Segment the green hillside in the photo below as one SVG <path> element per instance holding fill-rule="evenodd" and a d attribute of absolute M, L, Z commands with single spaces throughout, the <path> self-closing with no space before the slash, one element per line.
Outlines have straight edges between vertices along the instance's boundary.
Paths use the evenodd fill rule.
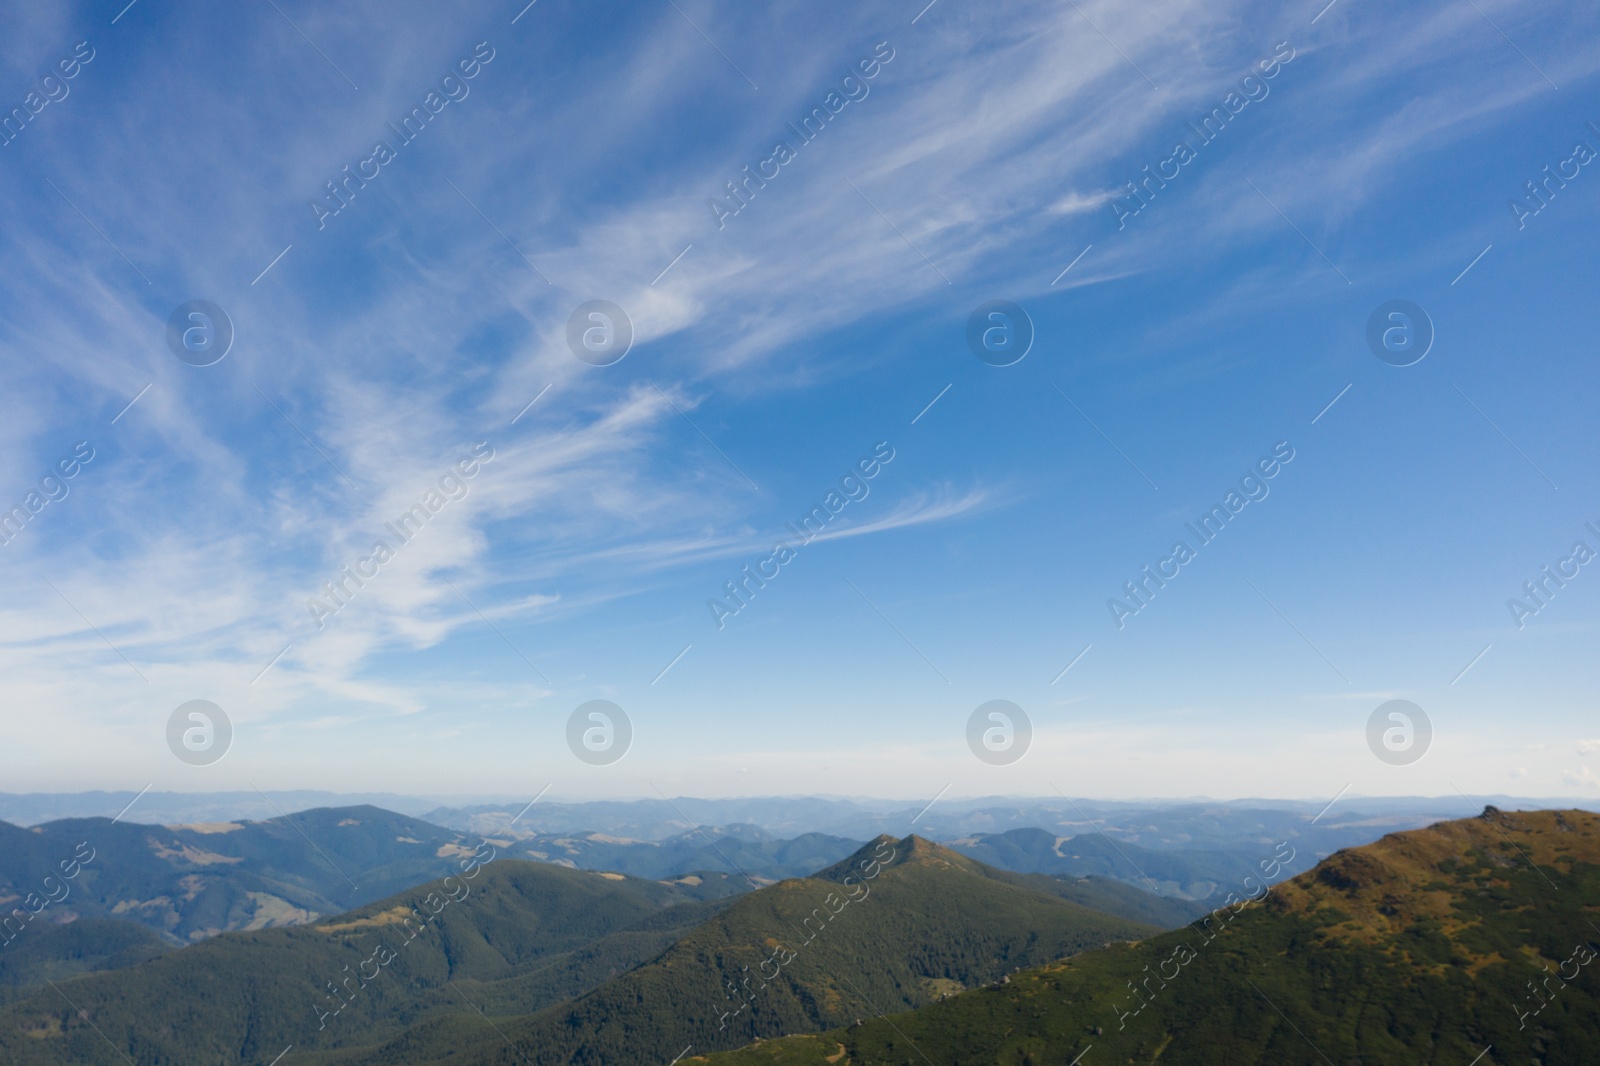
<path fill-rule="evenodd" d="M 461 1015 L 414 1027 L 402 1038 L 350 1062 L 367 1064 L 668 1063 L 686 1049 L 734 1048 L 753 1039 L 829 1028 L 873 1013 L 873 1007 L 899 1011 L 998 978 L 1008 971 L 1156 931 L 1149 925 L 1089 910 L 1027 885 L 1025 877 L 994 870 L 920 838 L 880 838 L 846 861 L 809 878 L 791 880 L 741 897 L 652 962 L 564 1005 L 527 1017 Z"/>
<path fill-rule="evenodd" d="M 1034 885 L 1044 882 L 1054 882 L 1053 886 L 1039 888 L 1086 907 L 1150 924 L 1162 929 L 1176 928 L 1204 915 L 1209 909 L 1205 904 L 1194 901 L 1155 895 L 1123 881 L 1096 877 L 1022 875 L 1028 879 L 1023 883 Z"/>
<path fill-rule="evenodd" d="M 81 1064 L 269 1063 L 288 1045 L 296 1049 L 285 1066 L 324 1061 L 338 1048 L 368 1046 L 400 1035 L 407 1026 L 467 1011 L 466 1001 L 498 1014 L 536 1011 L 581 994 L 661 953 L 687 930 L 709 919 L 726 903 L 702 896 L 727 896 L 726 884 L 670 885 L 537 863 L 498 859 L 473 871 L 472 879 L 446 878 L 333 918 L 293 928 L 222 934 L 125 969 L 57 981 L 0 1009 L 0 1061 L 10 1066 Z"/>
<path fill-rule="evenodd" d="M 907 1013 L 825 1033 L 770 1041 L 708 1058 L 718 1066 L 938 1066 L 1159 1063 L 1163 1066 L 1295 1066 L 1435 1064 L 1450 1066 L 1489 1063 L 1589 1064 L 1600 1047 L 1600 966 L 1589 965 L 1600 953 L 1600 816 L 1580 811 L 1505 814 L 1488 807 L 1482 816 L 1388 836 L 1371 845 L 1336 853 L 1317 867 L 1273 888 L 1260 903 L 1236 903 L 1189 927 L 1016 974 L 1009 981 Z"/>
<path fill-rule="evenodd" d="M 117 969 L 151 959 L 171 949 L 157 933 L 134 922 L 83 919 L 64 925 L 45 925 L 0 951 L 0 1004 L 25 997 L 30 989 L 51 980 L 60 981 L 77 974 Z"/>

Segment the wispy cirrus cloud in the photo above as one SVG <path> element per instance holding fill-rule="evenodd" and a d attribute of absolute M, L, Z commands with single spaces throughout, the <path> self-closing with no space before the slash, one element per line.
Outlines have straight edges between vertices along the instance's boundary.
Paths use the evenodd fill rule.
<path fill-rule="evenodd" d="M 828 529 L 812 538 L 814 542 L 870 535 L 905 528 L 940 522 L 979 512 L 987 508 L 1001 505 L 1002 499 L 996 493 L 983 489 L 974 489 L 958 494 L 946 488 L 934 493 L 918 493 L 898 503 L 890 513 L 880 518 L 855 525 L 845 525 Z"/>
<path fill-rule="evenodd" d="M 414 715 L 439 691 L 379 676 L 379 666 L 504 624 L 605 625 L 697 566 L 764 546 L 783 501 L 746 489 L 672 406 L 734 451 L 716 417 L 726 397 L 780 397 L 826 428 L 836 387 L 876 356 L 869 344 L 840 355 L 830 337 L 876 317 L 961 314 L 941 302 L 991 290 L 1029 299 L 1163 269 L 1179 246 L 1203 257 L 1294 235 L 1240 180 L 1254 174 L 1305 227 L 1332 226 L 1387 196 L 1386 167 L 1425 148 L 1443 153 L 1546 90 L 1468 6 L 1364 20 L 1337 8 L 1310 33 L 1310 12 L 1168 0 L 1152 8 L 1082 4 L 1113 47 L 1069 4 L 1025 2 L 998 14 L 937 7 L 920 20 L 855 5 L 788 4 L 758 11 L 714 4 L 724 45 L 762 73 L 755 93 L 666 5 L 537 6 L 512 28 L 508 13 L 418 3 L 290 8 L 295 21 L 361 88 L 356 92 L 268 6 L 221 15 L 137 6 L 111 29 L 99 8 L 20 13 L 1 48 L 12 72 L 30 71 L 85 34 L 101 51 L 66 99 L 4 152 L 16 207 L 0 243 L 8 284 L 0 300 L 0 477 L 25 487 L 63 447 L 87 438 L 104 452 L 66 500 L 0 553 L 0 573 L 18 594 L 0 610 L 0 654 L 10 700 L 122 723 L 149 714 L 150 698 L 125 654 L 162 694 L 244 690 L 259 721 L 295 720 L 335 708 Z M 1303 50 L 1238 135 L 1139 226 L 1116 232 L 1108 198 L 1281 38 Z M 493 444 L 496 460 L 323 630 L 305 604 L 475 441 Z M 498 54 L 413 146 L 320 231 L 307 202 L 480 39 Z M 871 88 L 721 230 L 706 204 L 877 40 L 896 49 Z M 906 482 L 881 516 L 819 536 L 864 547 L 878 534 L 984 518 L 1022 496 L 975 475 L 954 488 L 936 471 Z M 204 371 L 176 362 L 163 344 L 166 315 L 196 295 L 222 302 L 239 328 L 229 359 Z M 624 305 L 636 326 L 635 353 L 604 371 L 576 361 L 566 346 L 567 315 L 596 296 Z M 1283 262 L 1267 258 L 1204 309 L 1136 325 L 1162 343 L 1233 314 L 1282 281 Z M 1553 41 L 1539 59 L 1562 84 L 1590 76 L 1596 58 Z M 789 439 L 749 443 L 754 463 L 783 464 Z M 1095 251 L 1053 289 L 1058 270 L 1091 241 Z M 1215 372 L 1209 365 L 1162 370 L 1171 381 Z M 151 388 L 115 427 L 108 420 L 148 384 Z M 288 645 L 264 683 L 248 682 Z M 1346 99 L 1349 114 L 1310 106 Z"/>

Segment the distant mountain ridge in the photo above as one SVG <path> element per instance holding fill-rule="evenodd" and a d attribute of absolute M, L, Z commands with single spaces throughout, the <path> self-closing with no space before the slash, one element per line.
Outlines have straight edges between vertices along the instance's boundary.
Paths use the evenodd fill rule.
<path fill-rule="evenodd" d="M 486 835 L 595 832 L 642 841 L 662 840 L 706 827 L 751 823 L 778 838 L 813 832 L 863 841 L 885 832 L 898 838 L 913 833 L 942 842 L 1018 829 L 1042 828 L 1064 837 L 1104 833 L 1113 840 L 1156 849 L 1228 849 L 1298 837 L 1315 820 L 1317 846 L 1303 849 L 1321 854 L 1372 841 L 1384 833 L 1418 827 L 1470 813 L 1489 803 L 1502 808 L 1548 808 L 1552 801 L 1453 795 L 1439 798 L 1342 796 L 1337 803 L 1283 800 L 1213 801 L 1110 801 L 1086 799 L 989 797 L 966 800 L 945 799 L 926 811 L 926 803 L 806 797 L 722 800 L 679 797 L 669 800 L 566 802 L 544 800 L 523 814 L 524 802 L 443 807 L 421 815 L 436 824 Z"/>
<path fill-rule="evenodd" d="M 1164 895 L 1199 901 L 1222 895 L 1229 885 L 1254 872 L 1252 852 L 1239 848 L 1213 850 L 1148 848 L 1129 842 L 1118 843 L 1098 833 L 1060 836 L 1042 829 L 1026 828 L 995 834 L 981 834 L 946 842 L 952 849 L 996 867 L 1020 872 L 1110 878 Z M 1315 864 L 1314 855 L 1298 855 L 1289 872 L 1296 873 Z"/>
<path fill-rule="evenodd" d="M 25 911 L 22 927 L 87 918 L 125 918 L 157 931 L 171 944 L 187 943 L 226 931 L 299 924 L 364 903 L 453 870 L 457 859 L 481 843 L 468 835 L 373 807 L 312 810 L 269 821 L 165 827 L 102 818 L 65 820 L 25 829 L 0 822 L 0 912 Z M 64 877 L 62 863 L 72 859 L 79 868 L 73 877 Z M 21 934 L 7 925 L 0 941 Z"/>
<path fill-rule="evenodd" d="M 1334 848 L 1369 841 L 1384 833 L 1461 816 L 1491 804 L 1503 809 L 1545 809 L 1572 805 L 1600 811 L 1600 805 L 1581 800 L 1493 795 L 1426 797 L 1369 797 L 1344 795 L 1325 813 L 1326 801 L 1257 799 L 1222 801 L 1203 799 L 1114 800 L 1008 797 L 944 798 L 928 811 L 924 800 L 792 796 L 572 801 L 546 797 L 528 809 L 529 796 L 475 797 L 305 791 L 180 793 L 152 792 L 0 793 L 0 819 L 24 827 L 67 818 L 113 817 L 131 804 L 125 819 L 161 824 L 270 819 L 315 808 L 374 806 L 463 832 L 500 834 L 520 814 L 513 831 L 552 834 L 592 832 L 638 840 L 661 840 L 697 828 L 751 822 L 777 837 L 791 838 L 813 832 L 863 841 L 885 831 L 898 837 L 913 831 L 937 841 L 1039 826 L 1067 836 L 1103 830 L 1114 839 L 1156 848 L 1233 846 L 1249 840 L 1284 840 L 1284 828 L 1302 827 L 1320 814 L 1318 828 L 1333 829 Z M 1337 831 L 1348 828 L 1365 834 L 1361 841 L 1347 840 Z"/>
<path fill-rule="evenodd" d="M 0 793 L 0 820 L 24 827 L 68 819 L 120 818 L 147 824 L 180 824 L 251 820 L 262 821 L 317 808 L 373 806 L 412 817 L 424 817 L 427 812 L 458 801 L 460 797 L 406 795 L 390 793 L 338 793 L 315 790 L 183 793 L 155 791 L 95 791 L 56 793 Z"/>
<path fill-rule="evenodd" d="M 596 832 L 569 834 L 538 834 L 513 840 L 490 834 L 490 840 L 503 841 L 508 854 L 587 869 L 610 870 L 648 878 L 676 877 L 690 871 L 713 869 L 749 875 L 757 884 L 769 884 L 785 878 L 806 875 L 857 850 L 861 841 L 812 832 L 788 839 L 778 838 L 754 825 L 736 824 L 703 830 L 696 829 L 661 840 L 637 841 Z"/>

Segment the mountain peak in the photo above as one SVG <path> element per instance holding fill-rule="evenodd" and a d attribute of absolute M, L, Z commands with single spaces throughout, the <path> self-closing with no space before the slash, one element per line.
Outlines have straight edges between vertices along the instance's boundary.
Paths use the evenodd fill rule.
<path fill-rule="evenodd" d="M 814 878 L 838 882 L 851 875 L 860 878 L 876 877 L 882 869 L 910 865 L 978 870 L 980 864 L 940 844 L 914 834 L 897 839 L 886 832 L 868 842 L 850 856 L 814 874 Z"/>
<path fill-rule="evenodd" d="M 912 833 L 896 843 L 899 854 L 893 865 L 908 863 L 946 863 L 963 867 L 973 867 L 974 861 L 943 845 Z"/>

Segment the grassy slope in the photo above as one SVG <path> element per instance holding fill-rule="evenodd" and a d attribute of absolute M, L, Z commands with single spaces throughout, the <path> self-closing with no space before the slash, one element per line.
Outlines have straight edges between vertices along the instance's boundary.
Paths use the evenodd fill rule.
<path fill-rule="evenodd" d="M 1164 1066 L 1435 1063 L 1465 1066 L 1493 1044 L 1487 1063 L 1592 1064 L 1600 1047 L 1600 966 L 1572 962 L 1600 949 L 1600 816 L 1579 811 L 1502 814 L 1491 810 L 1484 817 L 1440 824 L 1342 852 L 1274 890 L 1263 903 L 1214 917 L 1212 940 L 1195 926 L 1019 974 L 1002 987 L 971 992 L 912 1013 L 815 1036 L 772 1041 L 710 1058 L 718 1066 L 829 1066 L 1068 1063 L 1084 1051 L 1083 1065 L 1157 1061 Z M 1528 982 L 1544 979 L 1550 1004 L 1537 1015 Z M 1143 1001 L 1135 996 L 1130 981 L 1149 989 Z"/>
<path fill-rule="evenodd" d="M 1100 878 L 1080 878 L 1064 875 L 1019 874 L 996 870 L 990 875 L 1017 885 L 1058 897 L 1081 906 L 1163 929 L 1176 928 L 1204 915 L 1210 908 L 1198 902 L 1156 895 L 1120 881 Z"/>
<path fill-rule="evenodd" d="M 0 1062 L 15 1066 L 73 1063 L 265 1063 L 292 1043 L 297 1063 L 320 1061 L 334 1047 L 368 1044 L 391 1038 L 410 1024 L 463 1011 L 463 995 L 489 1011 L 529 1012 L 572 997 L 659 954 L 688 928 L 709 918 L 723 903 L 693 900 L 693 890 L 542 864 L 500 860 L 479 870 L 464 901 L 449 904 L 412 940 L 397 919 L 440 887 L 436 882 L 310 926 L 221 935 L 125 970 L 58 981 L 60 992 L 47 988 L 0 1010 Z M 319 1012 L 333 1009 L 327 985 L 359 968 L 381 942 L 396 954 L 340 1013 L 319 1026 Z"/>
<path fill-rule="evenodd" d="M 576 1000 L 530 1018 L 496 1018 L 497 1034 L 482 1019 L 461 1017 L 419 1027 L 357 1063 L 420 1063 L 667 1063 L 685 1049 L 732 1048 L 757 1037 L 823 1029 L 873 1014 L 873 1005 L 893 1010 L 929 1003 L 943 994 L 995 979 L 1008 970 L 1155 931 L 1148 925 L 1095 912 L 1015 882 L 1029 879 L 994 870 L 919 838 L 881 838 L 836 867 L 744 896 L 651 963 Z M 862 886 L 842 883 L 847 872 L 861 873 L 874 854 L 891 857 L 856 903 L 842 903 L 846 891 L 862 895 Z M 763 963 L 782 947 L 793 955 L 780 972 L 768 961 L 762 982 Z"/>

